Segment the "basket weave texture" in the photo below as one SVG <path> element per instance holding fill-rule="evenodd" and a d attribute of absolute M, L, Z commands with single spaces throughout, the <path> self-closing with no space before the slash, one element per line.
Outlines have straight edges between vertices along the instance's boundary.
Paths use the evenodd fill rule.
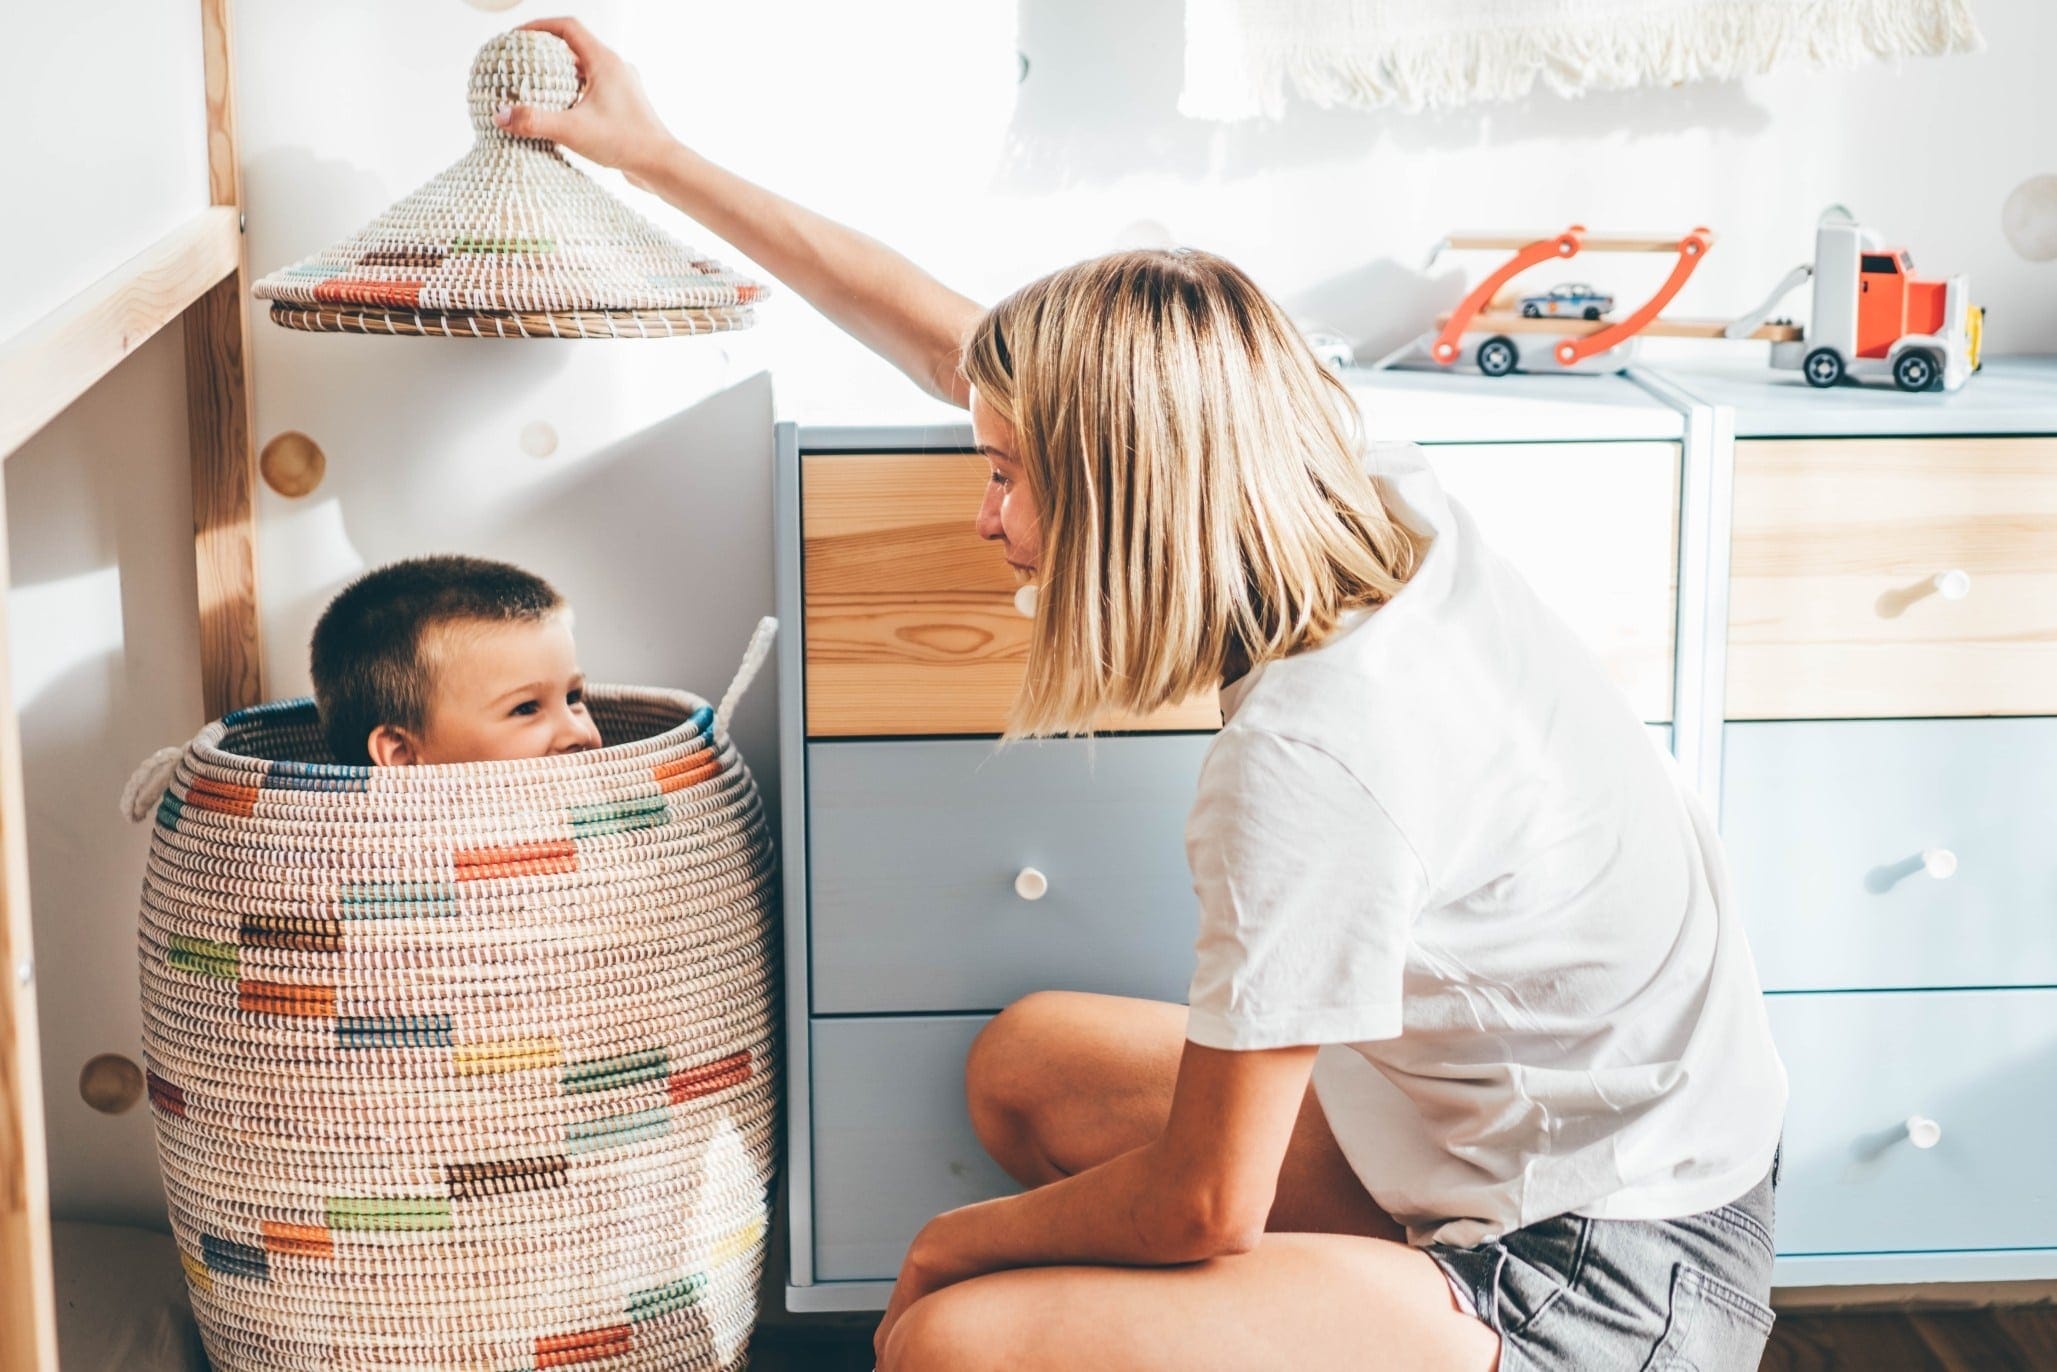
<path fill-rule="evenodd" d="M 540 31 L 516 30 L 490 39 L 474 60 L 467 99 L 476 141 L 467 155 L 347 240 L 259 280 L 252 294 L 272 301 L 273 321 L 300 330 L 494 337 L 658 337 L 748 328 L 764 288 L 677 241 L 627 207 L 569 162 L 552 141 L 510 137 L 491 118 L 499 103 L 528 104 L 544 110 L 566 110 L 580 94 L 575 58 L 560 38 Z"/>
<path fill-rule="evenodd" d="M 736 1368 L 744 1365 L 764 1253 L 776 1116 L 773 853 L 756 785 L 705 701 L 682 692 L 592 688 L 587 698 L 606 745 L 589 753 L 498 763 L 376 768 L 330 764 L 311 701 L 259 706 L 212 724 L 187 747 L 157 805 L 139 933 L 147 1079 L 173 1224 L 206 1346 L 216 1368 Z"/>

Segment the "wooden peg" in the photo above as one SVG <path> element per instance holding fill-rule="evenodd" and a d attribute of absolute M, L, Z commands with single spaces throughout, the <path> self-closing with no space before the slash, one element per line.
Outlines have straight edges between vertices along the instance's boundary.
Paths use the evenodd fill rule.
<path fill-rule="evenodd" d="M 324 452 L 313 439 L 301 432 L 289 430 L 280 433 L 266 443 L 260 455 L 259 464 L 263 479 L 276 493 L 288 498 L 301 498 L 317 488 L 325 475 L 326 461 Z"/>

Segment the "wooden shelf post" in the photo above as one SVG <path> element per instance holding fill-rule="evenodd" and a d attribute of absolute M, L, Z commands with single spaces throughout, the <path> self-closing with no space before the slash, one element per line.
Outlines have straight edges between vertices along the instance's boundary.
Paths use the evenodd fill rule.
<path fill-rule="evenodd" d="M 247 258 L 245 243 L 239 234 L 236 268 L 184 313 L 186 376 L 204 703 L 209 719 L 258 702 L 263 696 L 254 517 L 257 479 L 245 290 Z M 201 0 L 211 203 L 242 208 L 234 110 L 233 45 L 228 0 Z"/>

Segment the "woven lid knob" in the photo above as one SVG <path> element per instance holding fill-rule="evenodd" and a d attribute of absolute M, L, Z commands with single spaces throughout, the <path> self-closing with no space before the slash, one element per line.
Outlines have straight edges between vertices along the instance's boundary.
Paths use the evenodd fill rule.
<path fill-rule="evenodd" d="M 472 125 L 482 133 L 500 133 L 492 118 L 496 109 L 503 104 L 522 104 L 553 112 L 570 108 L 578 98 L 580 86 L 575 57 L 566 43 L 555 35 L 537 30 L 518 29 L 497 35 L 482 46 L 473 62 L 470 81 L 469 106 Z"/>

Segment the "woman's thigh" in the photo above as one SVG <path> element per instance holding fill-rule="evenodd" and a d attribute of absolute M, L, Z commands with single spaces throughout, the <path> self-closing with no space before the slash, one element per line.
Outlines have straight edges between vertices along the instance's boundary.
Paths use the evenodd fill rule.
<path fill-rule="evenodd" d="M 1457 1309 L 1445 1277 L 1424 1253 L 1381 1240 L 1322 1234 L 1273 1234 L 1248 1253 L 1176 1268 L 1033 1268 L 997 1273 L 943 1289 L 912 1305 L 891 1333 L 880 1372 L 967 1372 L 1094 1368 L 1112 1372 L 1252 1372 L 1382 1368 L 1490 1372 L 1497 1364 L 1498 1338 L 1486 1325 Z"/>
<path fill-rule="evenodd" d="M 1074 1174 L 1154 1140 L 1165 1126 L 1185 1037 L 1187 1010 L 1182 1006 L 1140 999 L 1070 992 L 1041 992 L 1013 1004 L 992 1022 L 973 1047 L 967 1067 L 967 1090 L 973 1122 L 988 1151 L 1017 1180 L 1031 1187 Z M 1369 1196 L 1341 1152 L 1311 1086 L 1301 1105 L 1267 1226 L 1273 1232 L 1345 1234 L 1399 1240 L 1404 1232 Z"/>

